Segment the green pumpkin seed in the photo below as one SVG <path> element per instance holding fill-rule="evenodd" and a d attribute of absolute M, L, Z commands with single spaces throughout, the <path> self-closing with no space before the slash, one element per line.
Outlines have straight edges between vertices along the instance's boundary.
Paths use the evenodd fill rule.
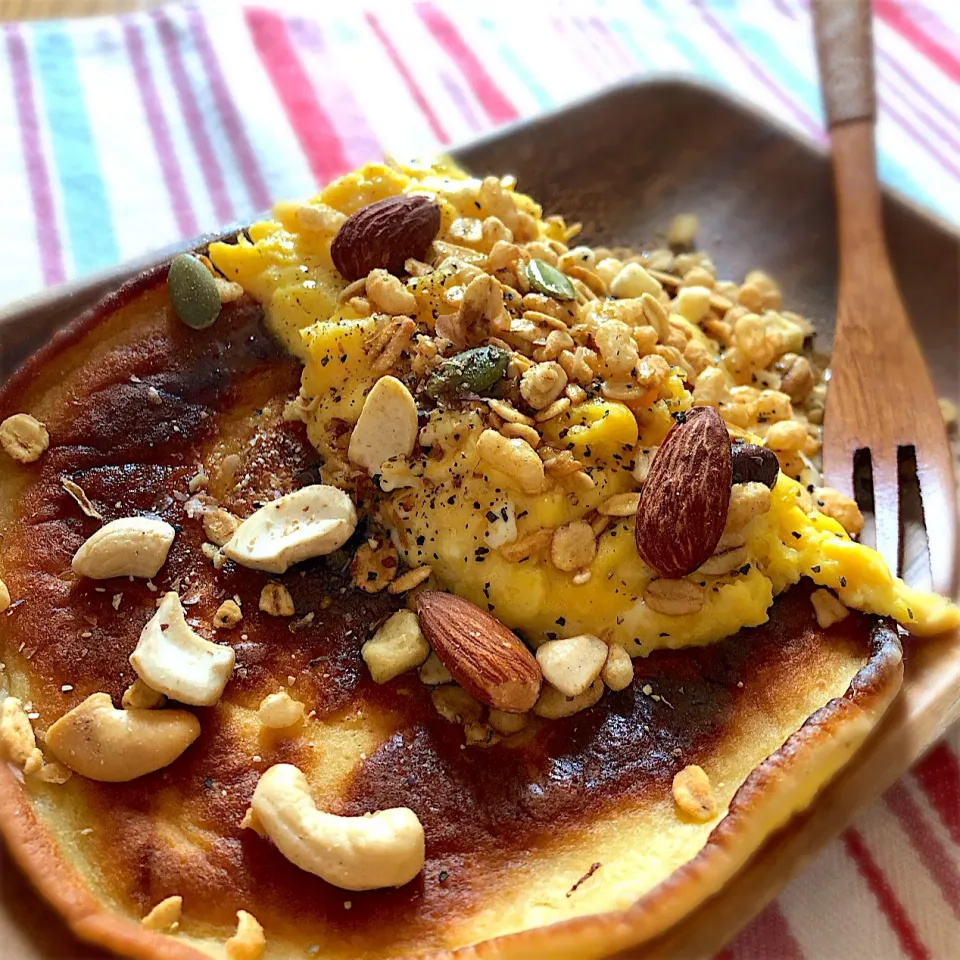
<path fill-rule="evenodd" d="M 527 277 L 532 287 L 541 293 L 562 300 L 571 300 L 576 298 L 576 291 L 568 277 L 559 270 L 543 260 L 535 258 L 529 261 L 526 267 Z"/>
<path fill-rule="evenodd" d="M 177 315 L 187 326 L 198 330 L 207 328 L 215 322 L 221 309 L 220 295 L 212 275 L 199 259 L 189 254 L 179 254 L 171 262 L 167 279 L 168 291 L 172 305 Z"/>
<path fill-rule="evenodd" d="M 431 375 L 424 388 L 429 396 L 436 397 L 442 394 L 454 396 L 469 393 L 480 393 L 488 389 L 501 379 L 505 373 L 510 360 L 511 352 L 495 346 L 486 346 L 468 350 L 448 359 Z"/>

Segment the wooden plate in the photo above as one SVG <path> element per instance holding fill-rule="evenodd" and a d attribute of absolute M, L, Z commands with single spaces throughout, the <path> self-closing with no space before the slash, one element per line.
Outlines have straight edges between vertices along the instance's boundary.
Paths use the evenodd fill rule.
<path fill-rule="evenodd" d="M 454 152 L 476 174 L 515 172 L 523 189 L 569 220 L 582 220 L 585 243 L 638 246 L 655 246 L 675 213 L 696 212 L 701 221 L 700 244 L 712 254 L 722 276 L 737 277 L 760 266 L 782 283 L 785 304 L 816 321 L 820 347 L 829 348 L 836 291 L 836 254 L 829 164 L 824 154 L 767 118 L 714 91 L 687 82 L 662 80 L 622 86 L 551 116 L 515 126 Z M 711 956 L 770 900 L 802 866 L 915 761 L 960 715 L 960 636 L 907 645 L 907 678 L 902 692 L 874 737 L 808 811 L 773 838 L 733 883 L 657 943 L 622 957 Z M 887 232 L 898 278 L 941 395 L 960 403 L 960 326 L 960 236 L 900 199 L 885 197 Z M 165 258 L 168 253 L 39 296 L 0 312 L 0 376 L 4 376 L 54 331 L 133 273 Z M 0 941 L 23 960 L 57 957 L 101 958 L 106 954 L 77 941 L 30 889 L 4 853 L 0 853 Z"/>

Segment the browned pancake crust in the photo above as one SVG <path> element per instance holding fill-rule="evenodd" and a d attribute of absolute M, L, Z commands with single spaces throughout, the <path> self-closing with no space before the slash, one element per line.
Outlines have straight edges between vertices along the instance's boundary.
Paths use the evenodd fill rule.
<path fill-rule="evenodd" d="M 210 638 L 234 645 L 238 666 L 223 701 L 251 706 L 293 676 L 298 697 L 321 718 L 373 706 L 393 714 L 396 732 L 359 766 L 336 812 L 354 814 L 390 806 L 410 806 L 424 825 L 428 858 L 422 875 L 401 889 L 348 894 L 290 865 L 267 841 L 239 827 L 259 775 L 274 762 L 297 762 L 312 749 L 302 738 L 264 740 L 258 761 L 239 748 L 222 722 L 222 707 L 197 711 L 203 734 L 172 766 L 127 784 L 82 783 L 91 822 L 111 825 L 89 839 L 112 893 L 138 915 L 169 894 L 184 897 L 183 929 L 191 930 L 191 905 L 201 906 L 197 922 L 230 925 L 238 908 L 252 909 L 265 926 L 310 941 L 310 934 L 400 945 L 429 944 L 433 929 L 482 903 L 491 866 L 524 857 L 555 832 L 587 827 L 597 812 L 669 795 L 672 776 L 685 765 L 702 761 L 727 736 L 740 699 L 779 698 L 810 670 L 811 650 L 840 649 L 867 662 L 873 654 L 888 671 L 896 638 L 889 629 L 857 613 L 825 633 L 817 627 L 805 586 L 779 599 L 769 623 L 708 648 L 657 652 L 634 664 L 639 682 L 573 718 L 536 726 L 520 745 L 463 750 L 463 730 L 438 717 L 423 686 L 411 674 L 381 688 L 372 683 L 360 657 L 360 644 L 398 601 L 353 591 L 345 568 L 349 551 L 295 569 L 282 578 L 295 598 L 298 622 L 266 616 L 256 606 L 265 575 L 228 564 L 218 573 L 201 554 L 202 526 L 192 512 L 187 482 L 229 431 L 251 430 L 234 492 L 222 504 L 244 515 L 261 499 L 315 480 L 315 456 L 300 424 L 283 422 L 281 405 L 298 390 L 299 365 L 278 351 L 262 328 L 260 309 L 246 300 L 226 307 L 216 325 L 205 332 L 190 331 L 172 317 L 156 276 L 138 284 L 148 310 L 138 308 L 136 336 L 122 339 L 95 362 L 67 372 L 65 401 L 47 422 L 52 447 L 28 472 L 30 476 L 3 544 L 5 576 L 16 601 L 2 619 L 1 652 L 28 658 L 41 730 L 90 694 L 104 689 L 117 700 L 134 676 L 127 660 L 160 592 L 179 584 L 189 615 Z M 179 534 L 153 589 L 143 581 L 80 582 L 69 575 L 71 555 L 102 522 L 84 517 L 59 483 L 67 475 L 82 486 L 106 519 L 148 512 L 175 524 Z M 158 832 L 158 825 L 176 811 L 206 838 L 188 863 Z M 0 399 L 0 418 L 12 412 L 35 375 L 48 375 L 73 333 L 22 374 Z M 241 628 L 216 634 L 207 627 L 221 601 L 238 595 L 245 615 Z M 718 844 L 736 821 L 728 817 L 715 832 Z M 640 692 L 649 682 L 661 700 Z"/>

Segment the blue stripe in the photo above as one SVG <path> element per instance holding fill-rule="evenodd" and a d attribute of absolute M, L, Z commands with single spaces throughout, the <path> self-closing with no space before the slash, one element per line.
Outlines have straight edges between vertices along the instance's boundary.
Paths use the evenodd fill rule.
<path fill-rule="evenodd" d="M 608 23 L 623 45 L 627 47 L 634 58 L 648 71 L 654 69 L 653 64 L 649 57 L 641 48 L 634 38 L 634 34 L 619 17 L 609 18 Z"/>
<path fill-rule="evenodd" d="M 818 86 L 781 52 L 779 45 L 767 33 L 736 17 L 724 18 L 726 27 L 739 38 L 742 46 L 751 51 L 777 83 L 797 99 L 808 113 L 812 115 L 819 124 L 823 123 L 822 103 Z M 878 169 L 882 179 L 907 194 L 920 199 L 933 209 L 937 209 L 937 205 L 910 173 L 891 157 L 878 151 Z"/>
<path fill-rule="evenodd" d="M 59 179 L 69 242 L 75 274 L 83 274 L 118 262 L 119 256 L 112 216 L 77 72 L 73 45 L 67 33 L 53 24 L 39 23 L 32 26 L 34 71 L 39 87 L 57 175 Z"/>
<path fill-rule="evenodd" d="M 682 31 L 675 28 L 675 24 L 684 22 L 678 20 L 664 11 L 656 0 L 646 0 L 643 9 L 652 13 L 660 20 L 670 42 L 679 53 L 685 57 L 692 72 L 713 82 L 722 87 L 729 88 L 730 86 L 725 77 L 713 67 L 709 60 L 700 49 L 684 35 Z"/>
<path fill-rule="evenodd" d="M 479 22 L 483 29 L 496 39 L 502 63 L 510 69 L 533 96 L 541 110 L 547 110 L 555 106 L 555 100 L 537 79 L 535 75 L 528 69 L 523 61 L 523 53 L 514 50 L 500 39 L 499 35 L 503 28 L 486 17 L 481 17 Z"/>

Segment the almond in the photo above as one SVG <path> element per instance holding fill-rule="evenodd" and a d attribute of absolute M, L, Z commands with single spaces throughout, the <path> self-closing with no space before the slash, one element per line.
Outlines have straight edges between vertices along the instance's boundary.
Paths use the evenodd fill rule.
<path fill-rule="evenodd" d="M 473 604 L 454 595 L 435 591 L 425 591 L 416 596 L 421 629 L 430 646 L 453 677 L 468 693 L 492 708 L 509 713 L 522 713 L 530 710 L 537 703 L 542 683 L 541 670 L 535 658 L 525 645 L 499 621 Z"/>
<path fill-rule="evenodd" d="M 407 259 L 423 260 L 429 246 L 439 231 L 441 218 L 439 206 L 423 195 L 401 195 L 387 198 L 355 211 L 340 227 L 331 245 L 331 256 L 337 269 L 347 281 L 353 282 L 365 277 L 374 269 L 384 268 L 392 274 L 402 274 Z"/>
<path fill-rule="evenodd" d="M 664 578 L 679 579 L 692 572 L 713 554 L 722 535 L 730 502 L 732 470 L 730 441 L 726 425 L 713 407 L 696 407 L 671 429 L 653 461 L 641 493 L 635 528 L 637 549 L 644 561 Z"/>

